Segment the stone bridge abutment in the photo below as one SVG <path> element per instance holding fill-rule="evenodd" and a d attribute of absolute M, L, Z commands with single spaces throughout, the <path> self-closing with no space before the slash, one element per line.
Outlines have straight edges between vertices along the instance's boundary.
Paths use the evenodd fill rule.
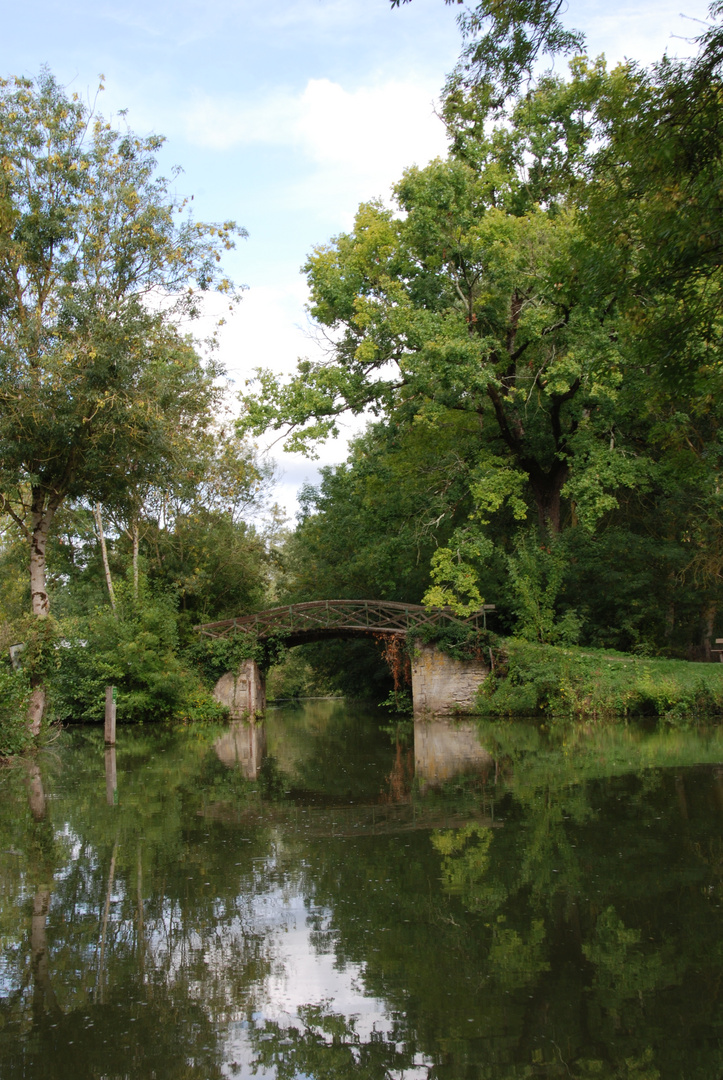
<path fill-rule="evenodd" d="M 256 661 L 252 659 L 242 661 L 237 672 L 227 672 L 219 679 L 214 688 L 214 696 L 217 701 L 228 708 L 231 718 L 253 720 L 261 717 L 266 710 L 266 694 L 265 677 Z"/>
<path fill-rule="evenodd" d="M 477 691 L 489 672 L 489 666 L 478 660 L 459 660 L 451 657 L 434 645 L 427 644 L 416 647 L 412 662 L 412 693 L 414 719 L 422 719 L 438 716 L 463 715 L 475 712 Z"/>

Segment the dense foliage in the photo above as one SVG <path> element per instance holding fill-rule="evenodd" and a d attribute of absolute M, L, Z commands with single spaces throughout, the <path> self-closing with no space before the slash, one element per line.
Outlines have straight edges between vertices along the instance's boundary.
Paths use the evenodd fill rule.
<path fill-rule="evenodd" d="M 300 525 L 287 550 L 285 586 L 290 597 L 366 596 L 452 605 L 460 614 L 496 602 L 497 629 L 540 644 L 592 646 L 691 659 L 708 659 L 721 625 L 721 420 L 719 195 L 722 177 L 721 10 L 716 4 L 693 61 L 664 60 L 647 71 L 631 62 L 609 71 L 603 58 L 574 57 L 567 78 L 544 73 L 531 80 L 512 79 L 545 52 L 571 49 L 576 35 L 559 38 L 559 4 L 480 5 L 463 16 L 467 52 L 446 87 L 442 110 L 451 138 L 449 158 L 406 171 L 394 190 L 395 206 L 375 201 L 360 206 L 352 231 L 316 248 L 306 263 L 312 313 L 332 343 L 326 359 L 302 362 L 290 381 L 259 370 L 259 390 L 246 395 L 243 430 L 289 429 L 288 444 L 300 449 L 335 431 L 338 415 L 372 410 L 377 420 L 355 443 L 345 465 L 325 471 L 318 491 L 307 491 Z M 509 61 L 481 48 L 491 33 Z"/>

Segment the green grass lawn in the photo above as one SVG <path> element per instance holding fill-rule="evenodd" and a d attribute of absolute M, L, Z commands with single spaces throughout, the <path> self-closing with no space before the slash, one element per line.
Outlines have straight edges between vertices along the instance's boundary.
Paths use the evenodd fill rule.
<path fill-rule="evenodd" d="M 643 658 L 604 650 L 554 647 L 508 638 L 498 646 L 494 670 L 482 686 L 480 693 L 480 711 L 487 716 L 542 715 L 553 717 L 601 717 L 656 716 L 678 726 L 703 720 L 723 719 L 723 663 L 695 663 L 677 660 Z"/>

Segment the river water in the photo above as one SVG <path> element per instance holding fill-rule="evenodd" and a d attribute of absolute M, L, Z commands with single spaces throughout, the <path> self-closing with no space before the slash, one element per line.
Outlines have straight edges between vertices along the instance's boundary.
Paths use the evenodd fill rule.
<path fill-rule="evenodd" d="M 721 1080 L 723 1064 L 723 733 L 651 733 L 622 728 L 542 731 L 524 723 L 472 726 L 435 723 L 408 730 L 380 729 L 380 715 L 328 700 L 271 711 L 264 727 L 120 728 L 116 753 L 104 751 L 101 731 L 69 730 L 36 759 L 0 771 L 0 1078 L 186 1080 L 231 1077 L 493 1080 L 551 1077 L 597 1080 Z"/>

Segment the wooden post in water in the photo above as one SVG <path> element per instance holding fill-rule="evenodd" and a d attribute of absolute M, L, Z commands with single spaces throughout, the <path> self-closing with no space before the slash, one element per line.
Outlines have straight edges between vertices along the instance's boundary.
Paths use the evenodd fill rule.
<path fill-rule="evenodd" d="M 116 689 L 112 686 L 107 686 L 105 697 L 105 741 L 106 745 L 115 745 L 116 741 Z"/>
<path fill-rule="evenodd" d="M 118 804 L 117 772 L 116 765 L 116 752 L 115 745 L 107 745 L 105 748 L 105 768 L 107 805 L 114 806 Z"/>

